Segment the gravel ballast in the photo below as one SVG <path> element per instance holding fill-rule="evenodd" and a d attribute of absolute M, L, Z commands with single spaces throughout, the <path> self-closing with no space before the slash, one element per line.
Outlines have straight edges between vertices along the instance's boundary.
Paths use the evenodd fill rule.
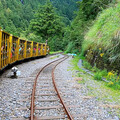
<path fill-rule="evenodd" d="M 106 103 L 106 101 L 100 100 L 99 101 L 99 96 L 93 96 L 90 94 L 92 90 L 97 91 L 97 88 L 102 91 L 100 88 L 99 84 L 98 84 L 92 80 L 91 76 L 85 75 L 88 76 L 84 78 L 84 83 L 79 84 L 77 78 L 76 80 L 76 75 L 79 71 L 71 70 L 72 66 L 70 63 L 72 57 L 69 57 L 69 58 L 57 66 L 55 72 L 55 79 L 58 87 L 60 91 L 61 95 L 68 107 L 75 120 L 118 120 L 120 119 L 118 115 L 115 110 L 115 109 L 108 107 L 104 106 L 107 104 L 115 105 L 114 101 L 110 102 L 111 103 Z M 60 58 L 61 57 L 63 57 L 63 55 L 59 55 L 57 58 L 58 54 L 53 56 L 49 56 L 45 58 L 39 59 L 18 65 L 17 66 L 20 71 L 21 71 L 21 75 L 16 79 L 13 79 L 9 78 L 11 73 L 11 70 L 6 71 L 0 78 L 0 120 L 13 120 L 13 118 L 18 118 L 22 117 L 26 119 L 28 119 L 30 115 L 29 106 L 30 108 L 30 95 L 32 90 L 30 90 L 32 87 L 35 77 L 40 69 L 45 65 L 50 62 Z M 55 99 L 49 97 L 43 96 L 42 99 Z M 50 115 L 56 111 L 53 111 L 55 110 L 49 111 L 49 116 Z M 59 104 L 57 101 L 50 105 L 54 105 Z M 36 103 L 36 105 L 44 105 L 44 102 L 43 104 L 39 103 Z M 88 85 L 92 85 L 92 88 L 88 87 Z M 42 115 L 46 115 L 45 111 L 44 113 L 43 111 Z M 92 89 L 95 85 L 96 89 Z M 80 72 L 80 74 L 85 74 L 81 72 Z M 45 93 L 49 93 L 48 91 Z M 24 109 L 20 108 L 25 108 L 25 111 Z M 58 111 L 62 111 L 61 109 Z M 35 113 L 40 115 L 39 113 Z"/>
<path fill-rule="evenodd" d="M 27 119 L 29 117 L 30 111 L 29 112 L 30 104 L 30 96 L 32 89 L 31 89 L 33 84 L 32 81 L 34 81 L 35 77 L 39 71 L 42 67 L 50 62 L 51 62 L 64 56 L 62 55 L 54 55 L 52 56 L 47 57 L 39 59 L 38 59 L 28 62 L 20 64 L 15 67 L 17 67 L 20 72 L 21 70 L 21 75 L 16 79 L 12 79 L 10 78 L 11 74 L 11 70 L 8 70 L 3 73 L 0 77 L 0 120 L 13 120 L 13 118 L 25 117 L 23 118 Z M 20 108 L 28 108 L 27 110 L 23 110 Z M 29 86 L 28 84 L 28 80 L 29 81 L 31 82 Z M 27 96 L 23 96 L 23 94 L 28 94 Z M 24 100 L 26 101 L 23 101 Z"/>
<path fill-rule="evenodd" d="M 96 82 L 91 76 L 87 75 L 84 75 L 90 78 L 85 79 L 83 84 L 81 78 L 82 77 L 76 78 L 76 74 L 78 74 L 78 71 L 72 70 L 72 66 L 70 63 L 71 57 L 64 62 L 57 66 L 55 73 L 55 77 L 57 82 L 57 85 L 61 92 L 61 94 L 66 103 L 69 107 L 69 109 L 74 117 L 75 120 L 118 120 L 120 119 L 118 115 L 119 115 L 119 113 L 115 113 L 116 109 L 114 109 L 114 105 L 117 106 L 118 106 L 118 112 L 120 112 L 119 107 L 119 105 L 115 105 L 115 103 L 114 101 L 106 103 L 106 101 L 100 100 L 99 99 L 100 96 L 92 96 L 88 94 L 92 91 L 96 91 L 97 88 L 100 91 L 104 92 L 100 86 L 100 85 L 96 83 Z M 79 84 L 78 81 L 81 81 L 82 84 Z M 110 106 L 107 104 L 113 105 L 112 107 L 108 107 Z M 91 90 L 88 85 L 92 86 Z M 80 72 L 81 75 L 85 73 Z M 95 90 L 94 88 L 95 86 L 96 88 Z M 118 100 L 119 98 L 120 96 L 118 96 Z M 105 106 L 106 105 L 108 106 Z"/>

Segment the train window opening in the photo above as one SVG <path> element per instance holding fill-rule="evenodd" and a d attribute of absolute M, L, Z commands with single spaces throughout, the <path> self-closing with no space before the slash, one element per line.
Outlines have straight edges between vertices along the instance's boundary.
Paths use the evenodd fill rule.
<path fill-rule="evenodd" d="M 28 42 L 27 40 L 27 52 L 26 53 L 27 57 L 30 57 L 31 53 L 31 42 Z"/>
<path fill-rule="evenodd" d="M 40 56 L 41 52 L 41 44 L 39 44 L 38 47 L 38 53 Z"/>
<path fill-rule="evenodd" d="M 12 39 L 11 54 L 10 57 L 11 58 L 11 62 L 14 62 L 17 58 L 17 46 L 18 38 L 13 36 Z"/>
<path fill-rule="evenodd" d="M 24 54 L 25 42 L 24 40 L 20 40 L 19 47 L 19 59 L 20 59 L 24 58 Z"/>
<path fill-rule="evenodd" d="M 8 51 L 9 45 L 9 34 L 2 32 L 2 36 L 1 47 L 1 68 L 7 65 L 8 64 L 8 60 L 9 50 Z"/>
<path fill-rule="evenodd" d="M 35 56 L 36 55 L 37 43 L 33 43 L 33 55 Z"/>
<path fill-rule="evenodd" d="M 45 45 L 43 45 L 43 54 L 45 54 Z"/>

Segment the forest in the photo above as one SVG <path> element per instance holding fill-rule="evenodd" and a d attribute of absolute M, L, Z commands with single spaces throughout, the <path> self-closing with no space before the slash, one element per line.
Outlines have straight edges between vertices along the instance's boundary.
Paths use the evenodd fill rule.
<path fill-rule="evenodd" d="M 74 53 L 79 55 L 85 57 L 87 61 L 92 67 L 96 67 L 102 70 L 106 69 L 108 71 L 112 71 L 110 75 L 117 75 L 120 73 L 120 69 L 118 63 L 120 63 L 120 26 L 119 22 L 120 10 L 120 2 L 117 0 L 56 0 L 17 0 L 0 0 L 0 25 L 2 29 L 10 33 L 20 37 L 26 39 L 39 42 L 45 42 L 47 39 L 51 51 L 56 51 L 61 50 L 66 52 L 64 53 Z M 116 79 L 112 79 L 113 83 Z"/>
<path fill-rule="evenodd" d="M 18 36 L 21 36 L 25 34 L 24 32 L 28 29 L 30 21 L 34 18 L 34 14 L 37 9 L 38 9 L 39 5 L 43 5 L 45 4 L 47 0 L 6 0 L 0 0 L 0 25 L 2 28 L 3 29 Z M 68 25 L 72 20 L 74 15 L 74 11 L 76 11 L 77 10 L 76 3 L 77 0 L 51 0 L 51 2 L 55 8 L 56 9 L 56 13 L 60 15 L 63 19 L 64 23 Z"/>

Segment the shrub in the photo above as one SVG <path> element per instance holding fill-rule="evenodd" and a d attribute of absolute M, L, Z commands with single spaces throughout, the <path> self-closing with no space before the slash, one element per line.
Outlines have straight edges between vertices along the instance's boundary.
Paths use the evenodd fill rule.
<path fill-rule="evenodd" d="M 117 72 L 111 71 L 112 72 L 108 72 L 108 74 L 106 78 L 109 82 L 110 81 L 107 85 L 110 87 L 111 87 L 115 89 L 120 89 L 120 76 L 117 75 Z"/>
<path fill-rule="evenodd" d="M 91 70 L 92 68 L 92 66 L 90 65 L 91 64 L 86 61 L 83 61 L 83 64 L 86 69 Z"/>
<path fill-rule="evenodd" d="M 101 71 L 101 74 L 103 77 L 107 76 L 108 73 L 106 69 L 105 69 Z"/>
<path fill-rule="evenodd" d="M 70 42 L 68 45 L 66 50 L 65 53 L 71 53 L 73 50 L 74 46 L 75 46 L 73 42 Z"/>
<path fill-rule="evenodd" d="M 95 65 L 92 69 L 93 73 L 94 72 L 100 71 L 99 70 Z"/>
<path fill-rule="evenodd" d="M 96 72 L 94 75 L 94 79 L 97 80 L 102 80 L 102 76 L 100 72 Z"/>

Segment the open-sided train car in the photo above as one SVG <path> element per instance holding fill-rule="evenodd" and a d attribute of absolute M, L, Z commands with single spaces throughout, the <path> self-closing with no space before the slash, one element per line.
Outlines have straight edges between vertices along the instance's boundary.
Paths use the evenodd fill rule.
<path fill-rule="evenodd" d="M 0 28 L 0 70 L 1 70 L 7 66 L 8 65 L 20 60 L 22 60 L 33 57 L 42 56 L 46 56 L 49 52 L 49 47 L 48 45 L 44 43 L 40 43 L 31 41 L 26 41 L 28 40 L 21 39 L 6 32 L 1 30 Z"/>

